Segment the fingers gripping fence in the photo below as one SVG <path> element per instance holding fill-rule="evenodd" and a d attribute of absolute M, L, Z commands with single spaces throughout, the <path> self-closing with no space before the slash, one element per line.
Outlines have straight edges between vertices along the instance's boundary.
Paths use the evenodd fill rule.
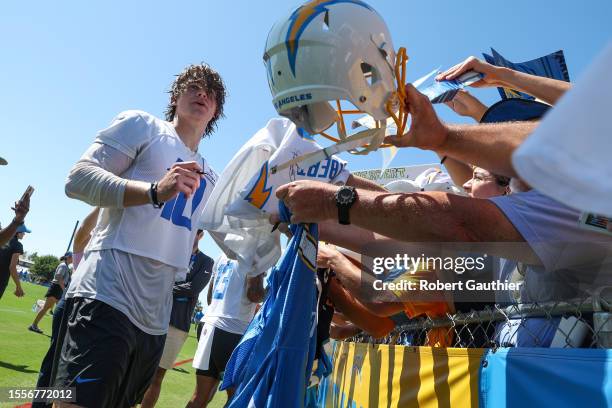
<path fill-rule="evenodd" d="M 467 348 L 490 348 L 519 346 L 540 347 L 591 348 L 612 348 L 612 289 L 603 295 L 604 291 L 592 297 L 547 303 L 531 303 L 513 304 L 508 306 L 496 305 L 487 306 L 482 310 L 451 314 L 441 318 L 424 317 L 412 319 L 407 323 L 397 326 L 387 337 L 376 339 L 364 333 L 347 340 L 353 342 L 377 344 L 391 344 L 415 346 L 431 345 L 431 331 L 437 329 L 436 337 L 440 335 L 440 328 L 444 329 L 452 347 Z"/>

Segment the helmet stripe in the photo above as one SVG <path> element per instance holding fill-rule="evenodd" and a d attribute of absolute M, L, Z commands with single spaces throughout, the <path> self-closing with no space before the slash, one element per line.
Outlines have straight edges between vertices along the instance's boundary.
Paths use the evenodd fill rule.
<path fill-rule="evenodd" d="M 374 11 L 369 5 L 359 0 L 313 0 L 306 3 L 295 10 L 290 17 L 290 23 L 285 42 L 288 53 L 290 67 L 293 75 L 295 76 L 295 67 L 297 54 L 299 46 L 299 41 L 302 34 L 315 17 L 324 12 L 328 11 L 326 6 L 343 3 L 351 3 L 368 9 Z"/>

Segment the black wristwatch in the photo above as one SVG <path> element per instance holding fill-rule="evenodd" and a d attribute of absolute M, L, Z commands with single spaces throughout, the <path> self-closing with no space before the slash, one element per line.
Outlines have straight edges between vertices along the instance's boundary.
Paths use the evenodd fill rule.
<path fill-rule="evenodd" d="M 351 186 L 341 186 L 335 194 L 336 201 L 336 205 L 338 209 L 338 220 L 340 224 L 345 225 L 350 225 L 349 211 L 351 207 L 357 198 L 357 194 L 355 188 Z"/>
<path fill-rule="evenodd" d="M 149 192 L 150 199 L 153 206 L 155 208 L 159 209 L 163 207 L 164 203 L 159 201 L 158 198 L 157 192 L 158 188 L 158 184 L 156 181 L 155 183 L 151 183 L 151 185 L 148 194 Z"/>

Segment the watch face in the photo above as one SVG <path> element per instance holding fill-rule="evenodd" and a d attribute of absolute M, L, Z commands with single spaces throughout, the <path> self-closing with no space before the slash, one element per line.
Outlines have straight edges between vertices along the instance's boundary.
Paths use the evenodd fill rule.
<path fill-rule="evenodd" d="M 338 192 L 338 202 L 341 204 L 347 204 L 352 200 L 354 193 L 351 189 L 340 189 Z"/>

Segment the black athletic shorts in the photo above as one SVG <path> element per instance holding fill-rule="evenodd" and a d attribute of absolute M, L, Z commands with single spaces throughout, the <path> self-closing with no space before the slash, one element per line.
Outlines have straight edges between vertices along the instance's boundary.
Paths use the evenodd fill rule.
<path fill-rule="evenodd" d="M 1 299 L 6 289 L 8 283 L 7 281 L 4 285 L 1 281 L 0 283 L 0 299 Z"/>
<path fill-rule="evenodd" d="M 196 328 L 196 337 L 198 341 L 199 341 L 204 324 L 203 322 L 198 322 Z"/>
<path fill-rule="evenodd" d="M 242 335 L 225 331 L 208 324 L 205 324 L 205 330 L 210 330 L 212 327 L 212 333 L 202 332 L 202 336 L 212 335 L 212 343 L 209 356 L 208 357 L 208 370 L 196 369 L 196 375 L 201 375 L 221 380 L 227 364 L 233 351 L 241 340 Z M 202 337 L 200 341 L 206 341 Z"/>
<path fill-rule="evenodd" d="M 75 387 L 76 404 L 85 407 L 130 407 L 140 403 L 144 394 L 151 382 L 160 360 L 165 342 L 165 335 L 156 336 L 145 333 L 138 328 L 122 313 L 110 306 L 98 300 L 82 298 L 67 299 L 67 307 L 70 312 L 67 319 L 67 330 L 58 364 L 55 386 L 68 387 Z"/>
<path fill-rule="evenodd" d="M 53 297 L 57 299 L 58 300 L 60 300 L 63 292 L 63 290 L 59 284 L 55 283 L 52 283 L 45 295 L 46 299 L 48 297 Z"/>
<path fill-rule="evenodd" d="M 0 299 L 1 299 L 4 293 L 9 281 L 10 276 L 10 272 L 8 271 L 3 271 L 1 272 L 0 273 Z"/>

